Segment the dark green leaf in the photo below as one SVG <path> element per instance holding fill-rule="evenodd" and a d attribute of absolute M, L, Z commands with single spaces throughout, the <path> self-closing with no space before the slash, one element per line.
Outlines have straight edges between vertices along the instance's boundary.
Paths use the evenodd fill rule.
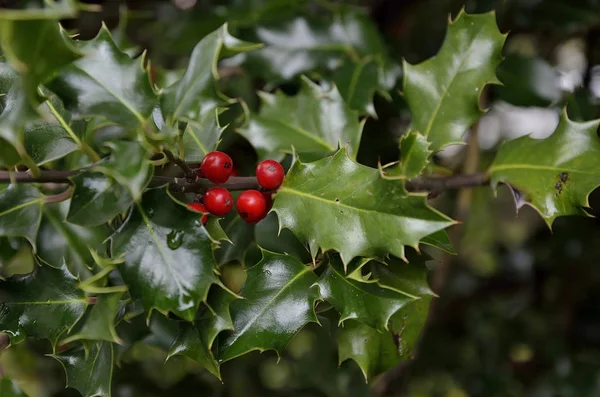
<path fill-rule="evenodd" d="M 289 97 L 279 91 L 275 94 L 261 92 L 262 105 L 260 113 L 251 115 L 248 126 L 239 131 L 256 149 L 260 158 L 282 158 L 284 152 L 291 153 L 293 148 L 300 153 L 310 153 L 322 155 L 326 155 L 335 151 L 341 146 L 348 144 L 352 159 L 356 158 L 362 131 L 362 125 L 355 114 L 344 101 L 336 87 L 329 89 L 319 86 L 303 76 L 301 90 L 297 95 Z"/>
<path fill-rule="evenodd" d="M 471 15 L 461 12 L 455 20 L 449 24 L 446 38 L 438 54 L 434 57 L 417 65 L 410 65 L 404 61 L 404 71 L 403 90 L 412 115 L 412 129 L 426 136 L 431 143 L 431 149 L 437 151 L 449 145 L 463 142 L 461 139 L 467 130 L 481 115 L 478 103 L 479 97 L 485 85 L 496 83 L 495 69 L 502 59 L 501 53 L 506 36 L 500 33 L 496 24 L 494 13 Z"/>
<path fill-rule="evenodd" d="M 197 44 L 192 53 L 189 64 L 185 73 L 179 81 L 165 89 L 161 98 L 161 104 L 168 123 L 172 125 L 176 120 L 183 118 L 200 121 L 202 115 L 218 106 L 222 99 L 216 88 L 217 72 L 217 62 L 221 56 L 250 50 L 260 47 L 260 45 L 241 41 L 230 35 L 226 24 L 205 37 Z"/>
<path fill-rule="evenodd" d="M 393 334 L 397 344 L 397 351 L 399 352 L 401 359 L 412 359 L 414 356 L 414 350 L 427 320 L 430 305 L 433 297 L 429 295 L 425 295 L 420 299 L 410 302 L 394 315 L 390 320 L 390 328 Z"/>
<path fill-rule="evenodd" d="M 12 343 L 18 343 L 26 337 L 49 339 L 54 347 L 60 336 L 77 322 L 85 312 L 88 302 L 83 291 L 77 288 L 78 281 L 66 268 L 56 269 L 46 266 L 37 267 L 32 273 L 22 276 L 15 276 L 0 282 L 0 332 L 7 332 L 11 338 Z"/>
<path fill-rule="evenodd" d="M 59 69 L 71 63 L 80 57 L 75 48 L 61 32 L 59 22 L 51 20 L 4 20 L 4 13 L 0 13 L 0 43 L 4 54 L 13 68 L 20 73 L 23 79 L 24 90 L 32 104 L 36 104 L 40 99 L 38 92 L 38 86 L 53 77 Z"/>
<path fill-rule="evenodd" d="M 156 103 L 156 97 L 151 85 L 147 72 L 142 66 L 142 60 L 134 60 L 120 51 L 114 42 L 105 25 L 93 40 L 74 42 L 85 56 L 62 70 L 49 86 L 64 102 L 66 107 L 72 110 L 76 116 L 103 116 L 110 121 L 131 128 L 135 128 L 146 123 L 151 115 Z"/>
<path fill-rule="evenodd" d="M 11 184 L 4 190 L 0 192 L 0 236 L 21 236 L 27 239 L 35 250 L 36 244 L 36 239 L 40 224 L 42 213 L 43 197 L 36 188 L 31 185 L 23 184 Z"/>
<path fill-rule="evenodd" d="M 233 330 L 233 325 L 229 309 L 231 303 L 236 297 L 232 294 L 220 288 L 210 292 L 207 304 L 210 308 L 201 319 L 193 325 L 181 322 L 178 337 L 174 341 L 169 351 L 169 357 L 176 355 L 184 355 L 199 363 L 212 374 L 221 379 L 219 364 L 215 358 L 212 349 L 215 340 L 219 333 L 226 330 Z"/>
<path fill-rule="evenodd" d="M 345 150 L 340 150 L 333 156 L 311 163 L 296 162 L 288 173 L 275 199 L 273 211 L 277 213 L 281 228 L 288 228 L 303 242 L 307 242 L 314 257 L 320 247 L 324 251 L 333 249 L 339 252 L 345 265 L 356 256 L 382 257 L 390 253 L 403 258 L 405 245 L 416 247 L 421 238 L 452 225 L 453 221 L 428 206 L 423 195 L 411 195 L 405 191 L 401 182 L 381 179 L 378 171 L 358 164 L 349 159 Z"/>
<path fill-rule="evenodd" d="M 79 391 L 83 397 L 110 396 L 112 379 L 114 356 L 112 343 L 106 342 L 100 342 L 92 345 L 88 353 L 82 345 L 58 355 L 52 356 L 61 363 L 66 373 L 67 380 L 66 385 Z"/>
<path fill-rule="evenodd" d="M 183 134 L 182 140 L 183 146 L 183 157 L 186 162 L 201 162 L 206 154 L 216 149 L 220 139 L 221 135 L 225 128 L 220 126 L 218 117 L 222 110 L 218 108 L 216 109 L 207 111 L 199 116 L 198 121 L 188 120 L 188 124 L 186 129 Z"/>
<path fill-rule="evenodd" d="M 267 217 L 257 224 L 254 230 L 255 240 L 260 247 L 273 252 L 290 255 L 303 263 L 307 263 L 311 262 L 311 258 L 310 253 L 305 246 L 300 243 L 293 233 L 286 229 L 280 230 L 276 214 L 271 212 Z"/>
<path fill-rule="evenodd" d="M 120 302 L 123 292 L 114 292 L 116 293 L 101 294 L 96 298 L 96 302 L 88 311 L 85 315 L 69 333 L 65 339 L 61 340 L 61 344 L 66 344 L 77 340 L 98 341 L 103 341 L 119 343 L 123 343 L 117 334 L 115 327 L 115 319 L 120 306 Z"/>
<path fill-rule="evenodd" d="M 420 243 L 426 245 L 432 246 L 452 255 L 456 255 L 457 253 L 452 243 L 449 238 L 448 234 L 445 230 L 441 230 L 430 235 L 423 238 Z"/>
<path fill-rule="evenodd" d="M 392 334 L 387 331 L 380 331 L 365 324 L 355 321 L 350 321 L 345 322 L 338 337 L 339 359 L 340 364 L 346 360 L 351 359 L 355 361 L 359 366 L 366 380 L 370 380 L 375 376 L 392 368 L 400 362 L 400 355 Z"/>
<path fill-rule="evenodd" d="M 59 159 L 76 150 L 78 146 L 65 131 L 63 127 L 56 125 L 40 124 L 33 127 L 26 128 L 25 135 L 25 148 L 37 165 L 41 165 L 54 160 Z"/>
<path fill-rule="evenodd" d="M 95 226 L 108 222 L 116 216 L 125 212 L 134 201 L 126 188 L 113 180 L 99 173 L 83 173 L 71 178 L 74 184 L 74 191 L 71 199 L 71 203 L 66 221 L 83 226 Z"/>
<path fill-rule="evenodd" d="M 354 319 L 375 328 L 382 330 L 388 330 L 388 325 L 390 318 L 404 306 L 419 297 L 411 294 L 404 293 L 394 289 L 385 288 L 377 282 L 361 282 L 345 276 L 343 266 L 337 258 L 332 257 L 328 267 L 319 279 L 318 284 L 320 296 L 328 302 L 341 314 L 340 324 L 349 319 Z"/>
<path fill-rule="evenodd" d="M 415 255 L 410 258 L 409 264 L 396 258 L 391 258 L 386 260 L 386 264 L 379 263 L 375 263 L 372 269 L 374 278 L 381 284 L 385 286 L 410 295 L 420 297 L 428 295 L 434 295 L 429 286 L 427 280 L 428 269 L 425 264 L 427 257 L 420 257 Z"/>
<path fill-rule="evenodd" d="M 197 309 L 201 301 L 205 301 L 211 284 L 219 283 L 215 271 L 216 262 L 212 250 L 212 239 L 198 217 L 193 217 L 187 208 L 173 201 L 168 195 L 165 189 L 149 190 L 144 196 L 141 204 L 132 213 L 121 230 L 112 237 L 112 245 L 113 257 L 123 256 L 126 262 L 118 267 L 133 297 L 142 301 L 146 311 L 157 310 L 165 314 L 170 311 L 189 321 L 193 321 Z"/>
<path fill-rule="evenodd" d="M 279 355 L 295 334 L 308 322 L 317 322 L 314 305 L 318 297 L 316 289 L 312 287 L 317 278 L 311 269 L 289 256 L 263 251 L 263 259 L 256 265 L 247 271 L 248 275 L 246 283 L 240 293 L 245 299 L 237 300 L 230 304 L 234 331 L 226 336 L 220 345 L 219 357 L 220 361 L 226 361 L 254 350 L 262 351 L 275 350 Z"/>
<path fill-rule="evenodd" d="M 433 153 L 429 148 L 430 144 L 424 136 L 419 133 L 413 132 L 409 132 L 400 138 L 400 162 L 397 166 L 385 171 L 385 175 L 391 179 L 411 179 L 420 175 L 422 171 L 426 168 L 429 162 L 429 156 Z"/>
<path fill-rule="evenodd" d="M 144 189 L 149 181 L 149 177 L 152 171 L 152 168 L 147 158 L 147 153 L 143 146 L 138 142 L 128 141 L 114 141 L 106 144 L 111 150 L 111 155 L 106 161 L 101 163 L 94 168 L 94 171 L 101 172 L 116 181 L 129 191 L 134 200 L 138 200 L 141 196 Z"/>
<path fill-rule="evenodd" d="M 28 397 L 19 387 L 17 383 L 8 378 L 4 377 L 0 379 L 0 396 L 5 397 Z"/>
<path fill-rule="evenodd" d="M 225 230 L 231 242 L 224 242 L 219 249 L 215 251 L 215 255 L 219 264 L 224 264 L 233 261 L 243 262 L 244 256 L 249 246 L 254 240 L 254 226 L 245 222 L 236 213 L 227 224 Z"/>
<path fill-rule="evenodd" d="M 568 215 L 587 215 L 581 207 L 589 207 L 588 194 L 600 184 L 600 141 L 597 135 L 599 121 L 581 123 L 570 121 L 564 111 L 559 124 L 552 136 L 542 140 L 537 140 L 527 136 L 507 142 L 502 145 L 488 171 L 493 187 L 497 186 L 499 182 L 505 182 L 518 189 L 524 200 L 538 210 L 548 225 L 552 224 L 556 217 Z"/>

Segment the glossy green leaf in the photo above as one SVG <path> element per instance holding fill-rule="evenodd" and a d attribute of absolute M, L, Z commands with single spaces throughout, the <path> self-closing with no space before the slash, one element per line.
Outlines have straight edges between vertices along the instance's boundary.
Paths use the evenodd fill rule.
<path fill-rule="evenodd" d="M 259 92 L 262 102 L 260 113 L 251 115 L 248 125 L 239 131 L 256 149 L 260 158 L 282 158 L 284 153 L 292 153 L 292 148 L 301 153 L 308 153 L 326 155 L 335 151 L 341 146 L 348 144 L 351 157 L 356 158 L 362 132 L 362 125 L 355 114 L 344 101 L 336 87 L 328 89 L 320 86 L 303 76 L 301 90 L 297 95 L 289 97 L 280 91 L 275 94 Z"/>
<path fill-rule="evenodd" d="M 126 188 L 115 181 L 99 173 L 82 173 L 71 178 L 74 184 L 74 189 L 67 217 L 67 221 L 82 226 L 96 226 L 107 222 L 116 216 L 125 212 L 134 201 Z"/>
<path fill-rule="evenodd" d="M 349 359 L 354 360 L 359 366 L 366 380 L 370 380 L 375 376 L 392 368 L 400 362 L 400 355 L 392 334 L 387 331 L 380 331 L 365 324 L 351 320 L 345 322 L 338 337 L 339 361 L 340 364 Z"/>
<path fill-rule="evenodd" d="M 43 208 L 44 218 L 37 237 L 37 256 L 42 262 L 56 268 L 60 268 L 65 264 L 71 273 L 80 278 L 86 278 L 91 275 L 90 269 L 95 262 L 89 250 L 101 251 L 104 247 L 103 241 L 108 237 L 106 227 L 83 227 L 64 221 L 70 205 L 69 200 L 60 203 L 46 204 Z"/>
<path fill-rule="evenodd" d="M 599 121 L 579 123 L 570 120 L 564 111 L 555 133 L 546 139 L 538 140 L 525 136 L 518 139 L 506 142 L 502 145 L 488 171 L 493 188 L 500 182 L 508 183 L 519 191 L 523 199 L 540 213 L 549 227 L 558 216 L 573 215 L 587 215 L 583 207 L 589 208 L 588 194 L 600 184 L 600 140 L 597 135 Z"/>
<path fill-rule="evenodd" d="M 0 44 L 7 59 L 13 68 L 20 73 L 23 79 L 23 87 L 26 94 L 32 104 L 36 104 L 40 99 L 38 92 L 38 86 L 50 79 L 63 67 L 78 59 L 80 55 L 62 32 L 59 23 L 53 20 L 7 20 L 3 18 L 4 13 L 0 13 Z"/>
<path fill-rule="evenodd" d="M 183 157 L 186 162 L 201 162 L 206 154 L 216 149 L 220 139 L 221 135 L 225 128 L 220 125 L 218 117 L 223 109 L 216 109 L 207 111 L 199 116 L 198 121 L 188 120 L 188 124 L 186 129 L 183 134 L 182 140 L 183 148 Z"/>
<path fill-rule="evenodd" d="M 377 282 L 361 282 L 345 276 L 343 265 L 337 258 L 332 257 L 328 266 L 317 282 L 320 296 L 334 307 L 341 315 L 339 322 L 343 324 L 347 319 L 353 319 L 381 330 L 388 330 L 388 325 L 390 318 L 404 306 L 419 297 L 393 289 L 385 288 Z"/>
<path fill-rule="evenodd" d="M 35 250 L 36 244 L 36 239 L 40 224 L 42 215 L 43 197 L 40 193 L 34 186 L 25 184 L 11 184 L 4 190 L 0 192 L 0 236 L 21 236 L 26 238 Z"/>
<path fill-rule="evenodd" d="M 469 15 L 462 11 L 455 20 L 450 22 L 444 43 L 436 56 L 416 65 L 411 65 L 404 61 L 404 71 L 403 90 L 412 115 L 412 129 L 426 136 L 431 143 L 431 149 L 437 151 L 448 145 L 462 143 L 461 139 L 467 130 L 481 115 L 478 102 L 481 93 L 485 85 L 498 82 L 494 71 L 502 59 L 501 54 L 506 35 L 501 34 L 496 24 L 495 13 Z"/>
<path fill-rule="evenodd" d="M 411 255 L 408 263 L 396 258 L 392 258 L 386 259 L 385 264 L 376 262 L 372 268 L 373 278 L 386 287 L 394 289 L 416 297 L 420 297 L 430 295 L 434 295 L 428 284 L 427 279 L 428 270 L 424 262 L 430 257 L 415 255 Z"/>
<path fill-rule="evenodd" d="M 409 132 L 400 138 L 400 161 L 398 165 L 390 169 L 385 169 L 384 177 L 390 179 L 411 179 L 419 176 L 429 163 L 429 156 L 433 153 L 429 148 L 430 144 L 425 136 L 416 132 Z"/>
<path fill-rule="evenodd" d="M 446 230 L 441 230 L 423 238 L 420 242 L 422 244 L 431 246 L 439 249 L 447 253 L 452 255 L 456 255 L 457 253 L 450 239 Z"/>
<path fill-rule="evenodd" d="M 56 269 L 46 266 L 38 266 L 32 273 L 21 276 L 14 276 L 4 281 L 0 281 L 0 295 L 2 303 L 0 305 L 0 332 L 6 332 L 11 338 L 12 343 L 17 343 L 28 337 L 47 339 L 55 346 L 58 339 L 63 333 L 72 328 L 85 312 L 88 302 L 83 291 L 77 288 L 78 281 L 66 268 Z"/>
<path fill-rule="evenodd" d="M 31 245 L 23 237 L 0 237 L 0 280 L 4 280 L 9 277 L 16 275 L 31 273 L 35 267 L 35 261 Z"/>
<path fill-rule="evenodd" d="M 29 397 L 21 390 L 16 382 L 6 377 L 2 377 L 4 378 L 0 378 L 0 396 L 5 397 Z"/>
<path fill-rule="evenodd" d="M 390 329 L 397 344 L 397 349 L 401 359 L 410 359 L 414 358 L 414 351 L 428 318 L 430 305 L 433 298 L 431 295 L 425 295 L 420 299 L 412 301 L 395 314 L 390 320 Z"/>
<path fill-rule="evenodd" d="M 151 165 L 147 158 L 147 152 L 139 142 L 129 141 L 114 141 L 106 144 L 111 150 L 111 156 L 105 161 L 94 167 L 94 171 L 100 172 L 110 177 L 126 188 L 135 201 L 140 198 L 144 189 L 149 181 L 149 177 L 152 171 Z"/>
<path fill-rule="evenodd" d="M 334 155 L 312 163 L 302 163 L 297 160 L 288 173 L 275 199 L 273 211 L 277 213 L 281 228 L 289 228 L 301 242 L 308 243 L 312 256 L 316 255 L 319 248 L 325 251 L 331 249 L 340 252 L 343 262 L 347 265 L 355 256 L 382 257 L 390 253 L 399 257 L 404 257 L 404 245 L 416 247 L 420 239 L 454 224 L 452 220 L 428 206 L 423 195 L 413 195 L 406 192 L 401 182 L 381 179 L 378 170 L 360 165 L 349 159 L 343 148 Z"/>
<path fill-rule="evenodd" d="M 233 261 L 243 262 L 244 256 L 248 248 L 255 238 L 254 235 L 254 230 L 255 226 L 244 222 L 237 214 L 233 214 L 230 219 L 225 228 L 225 231 L 231 242 L 226 242 L 221 245 L 219 249 L 215 251 L 215 255 L 219 264 L 224 264 Z"/>
<path fill-rule="evenodd" d="M 66 386 L 77 390 L 84 397 L 111 396 L 111 389 L 114 358 L 113 347 L 112 343 L 106 342 L 99 342 L 92 345 L 88 352 L 83 346 L 79 346 L 73 349 L 68 350 L 61 354 L 52 356 L 61 363 L 66 373 Z"/>
<path fill-rule="evenodd" d="M 234 331 L 226 336 L 220 343 L 219 358 L 221 362 L 229 360 L 254 350 L 262 351 L 273 350 L 280 354 L 295 334 L 308 322 L 317 322 L 314 306 L 318 297 L 316 289 L 312 287 L 317 278 L 311 268 L 289 256 L 263 251 L 263 259 L 247 271 L 247 280 L 240 293 L 246 299 L 236 300 L 230 305 Z"/>
<path fill-rule="evenodd" d="M 298 240 L 290 230 L 284 229 L 280 231 L 276 213 L 271 213 L 254 227 L 255 242 L 262 248 L 273 252 L 290 255 L 303 263 L 307 263 L 311 262 L 311 258 L 310 253 L 306 247 L 301 243 Z"/>
<path fill-rule="evenodd" d="M 104 341 L 118 343 L 123 343 L 117 334 L 115 327 L 115 319 L 120 306 L 121 299 L 124 292 L 113 292 L 115 293 L 102 294 L 96 297 L 96 301 L 84 316 L 61 342 L 61 344 L 65 344 L 80 340 L 95 341 Z"/>
<path fill-rule="evenodd" d="M 169 124 L 182 118 L 194 120 L 199 120 L 201 115 L 219 105 L 222 99 L 216 88 L 216 80 L 218 80 L 217 63 L 221 56 L 247 51 L 260 47 L 260 45 L 239 40 L 229 34 L 226 23 L 202 39 L 195 47 L 191 55 L 190 61 L 186 71 L 180 80 L 165 89 L 161 97 L 161 103 L 163 111 Z"/>
<path fill-rule="evenodd" d="M 173 342 L 168 355 L 170 357 L 177 355 L 184 355 L 197 362 L 218 378 L 221 379 L 219 364 L 216 359 L 212 350 L 214 342 L 218 334 L 226 330 L 233 330 L 233 325 L 229 309 L 230 305 L 236 298 L 234 295 L 220 288 L 210 292 L 207 304 L 211 308 L 194 324 L 180 323 L 178 336 Z"/>
<path fill-rule="evenodd" d="M 77 116 L 102 116 L 110 121 L 133 129 L 146 122 L 150 117 L 156 103 L 156 96 L 151 86 L 147 71 L 142 68 L 142 59 L 134 60 L 118 49 L 107 28 L 103 26 L 96 37 L 89 41 L 78 41 L 74 42 L 85 56 L 62 70 L 49 86 L 64 102 L 66 107 L 71 110 Z"/>
<path fill-rule="evenodd" d="M 163 188 L 147 191 L 142 201 L 132 213 L 124 226 L 112 238 L 112 247 L 113 257 L 124 257 L 125 262 L 118 268 L 130 292 L 131 296 L 142 301 L 145 311 L 157 310 L 163 313 L 172 312 L 189 321 L 193 320 L 200 302 L 205 301 L 211 284 L 219 283 L 215 273 L 216 262 L 212 250 L 212 239 L 198 217 L 192 216 L 187 208 L 173 201 Z"/>

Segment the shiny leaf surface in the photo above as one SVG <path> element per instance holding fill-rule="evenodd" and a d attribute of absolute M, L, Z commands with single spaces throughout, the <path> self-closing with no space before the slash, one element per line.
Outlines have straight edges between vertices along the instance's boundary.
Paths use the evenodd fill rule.
<path fill-rule="evenodd" d="M 36 188 L 30 185 L 22 184 L 11 184 L 4 190 L 0 192 L 0 236 L 21 236 L 26 238 L 35 250 L 36 244 L 36 238 L 40 224 L 42 213 L 43 197 Z"/>
<path fill-rule="evenodd" d="M 421 238 L 452 225 L 453 221 L 428 206 L 423 196 L 407 194 L 400 181 L 390 181 L 381 179 L 378 171 L 358 164 L 348 158 L 346 151 L 342 149 L 334 155 L 312 163 L 296 162 L 288 173 L 274 203 L 273 211 L 277 213 L 281 228 L 289 228 L 301 242 L 307 242 L 314 257 L 319 248 L 325 251 L 331 249 L 339 251 L 345 265 L 356 256 L 375 257 L 391 254 L 403 258 L 405 245 L 416 247 Z"/>
<path fill-rule="evenodd" d="M 317 278 L 311 269 L 289 256 L 263 251 L 263 258 L 259 263 L 248 270 L 247 280 L 240 293 L 245 299 L 237 300 L 230 305 L 234 331 L 224 337 L 220 344 L 219 357 L 220 361 L 226 361 L 254 350 L 262 351 L 275 350 L 279 355 L 295 334 L 308 322 L 317 322 L 314 305 L 318 297 L 316 289 L 312 287 Z"/>
<path fill-rule="evenodd" d="M 172 200 L 163 189 L 155 189 L 147 192 L 143 199 L 127 220 L 125 226 L 112 237 L 112 253 L 114 257 L 122 256 L 125 260 L 125 264 L 120 265 L 119 270 L 133 297 L 141 300 L 146 311 L 157 310 L 163 313 L 172 312 L 189 321 L 193 320 L 199 304 L 206 299 L 210 285 L 218 282 L 215 272 L 216 263 L 212 250 L 212 240 L 199 218 L 192 216 L 189 210 Z"/>
<path fill-rule="evenodd" d="M 430 144 L 424 136 L 418 133 L 410 132 L 400 138 L 400 162 L 397 166 L 385 171 L 386 175 L 395 178 L 397 177 L 401 179 L 411 179 L 419 176 L 428 164 L 429 162 L 429 156 L 433 153 L 429 148 Z"/>
<path fill-rule="evenodd" d="M 319 86 L 303 76 L 301 90 L 297 95 L 290 97 L 278 91 L 276 94 L 260 93 L 262 104 L 260 113 L 251 115 L 248 126 L 240 130 L 240 134 L 244 136 L 256 149 L 260 158 L 283 158 L 283 152 L 291 153 L 293 148 L 300 153 L 308 153 L 326 155 L 335 151 L 341 146 L 348 144 L 351 157 L 356 158 L 362 132 L 362 126 L 356 115 L 343 100 L 337 88 L 333 87 L 329 89 Z"/>
<path fill-rule="evenodd" d="M 67 387 L 74 388 L 84 397 L 111 396 L 111 388 L 114 358 L 113 345 L 107 342 L 99 342 L 92 345 L 88 353 L 82 345 L 61 354 L 52 356 L 61 363 L 66 373 L 67 382 L 66 383 Z"/>
<path fill-rule="evenodd" d="M 596 133 L 599 121 L 580 123 L 569 120 L 565 112 L 563 113 L 558 127 L 550 137 L 542 140 L 537 140 L 527 136 L 504 143 L 499 150 L 494 161 L 488 171 L 493 186 L 497 186 L 499 182 L 508 183 L 523 194 L 523 198 L 537 210 L 549 226 L 558 216 L 575 215 L 587 215 L 581 207 L 589 207 L 588 198 L 589 193 L 600 184 L 600 140 Z"/>
<path fill-rule="evenodd" d="M 14 276 L 4 281 L 0 281 L 0 295 L 2 303 L 0 305 L 0 332 L 5 332 L 10 336 L 12 343 L 17 343 L 28 337 L 47 339 L 55 346 L 58 338 L 78 321 L 84 313 L 88 303 L 83 291 L 77 288 L 78 281 L 66 268 L 56 269 L 46 266 L 37 266 L 32 273 L 21 276 Z"/>
<path fill-rule="evenodd" d="M 482 114 L 477 102 L 485 84 L 496 83 L 495 69 L 502 60 L 501 53 L 506 36 L 500 33 L 496 24 L 494 13 L 471 15 L 461 12 L 457 18 L 449 24 L 445 40 L 437 55 L 417 65 L 411 65 L 404 61 L 404 70 L 403 91 L 412 114 L 412 129 L 427 137 L 431 144 L 431 149 L 437 151 L 448 145 L 462 143 L 461 139 L 467 130 Z"/>
<path fill-rule="evenodd" d="M 183 134 L 182 140 L 183 146 L 183 157 L 186 162 L 201 162 L 206 154 L 216 149 L 222 133 L 225 128 L 219 125 L 218 117 L 222 110 L 217 109 L 210 110 L 202 114 L 197 121 L 189 121 L 186 129 Z"/>

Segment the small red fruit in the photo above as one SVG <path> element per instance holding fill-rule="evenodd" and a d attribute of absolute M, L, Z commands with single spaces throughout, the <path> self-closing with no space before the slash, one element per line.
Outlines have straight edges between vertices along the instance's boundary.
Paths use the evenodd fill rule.
<path fill-rule="evenodd" d="M 282 183 L 285 175 L 283 167 L 277 162 L 272 160 L 264 160 L 257 165 L 256 171 L 256 175 L 259 185 L 268 190 L 277 189 Z"/>
<path fill-rule="evenodd" d="M 200 167 L 201 174 L 203 175 L 212 182 L 218 184 L 225 183 L 231 175 L 233 168 L 233 163 L 231 158 L 225 153 L 217 151 L 214 151 L 207 154 L 203 160 Z"/>
<path fill-rule="evenodd" d="M 236 207 L 237 211 L 242 219 L 248 223 L 254 224 L 263 219 L 267 212 L 267 204 L 265 198 L 262 193 L 256 190 L 246 190 L 240 194 L 237 200 Z"/>
<path fill-rule="evenodd" d="M 203 204 L 195 202 L 187 204 L 188 209 L 195 212 L 203 213 L 206 214 L 202 216 L 201 221 L 204 226 L 207 223 L 208 219 L 208 212 L 206 208 Z"/>
<path fill-rule="evenodd" d="M 204 196 L 204 204 L 207 210 L 212 214 L 219 216 L 223 216 L 227 214 L 233 207 L 234 202 L 233 198 L 231 194 L 227 189 L 220 187 L 214 187 L 207 190 Z"/>

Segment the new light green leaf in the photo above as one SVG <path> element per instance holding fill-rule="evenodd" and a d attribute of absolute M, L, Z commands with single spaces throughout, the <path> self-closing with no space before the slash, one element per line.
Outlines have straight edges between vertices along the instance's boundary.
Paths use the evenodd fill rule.
<path fill-rule="evenodd" d="M 357 116 L 346 104 L 335 86 L 330 88 L 322 87 L 303 76 L 300 92 L 294 96 L 290 97 L 279 91 L 275 94 L 259 92 L 262 102 L 260 113 L 251 115 L 247 126 L 239 131 L 253 146 L 257 151 L 260 158 L 282 158 L 285 153 L 291 153 L 293 148 L 296 152 L 316 154 L 320 156 L 327 155 L 335 151 L 341 146 L 348 144 L 351 157 L 355 160 L 358 150 L 363 126 L 359 121 Z"/>
<path fill-rule="evenodd" d="M 26 184 L 11 184 L 7 188 L 0 192 L 0 236 L 21 236 L 26 238 L 35 250 L 36 246 L 36 240 L 42 216 L 43 197 L 38 190 L 34 186 Z"/>
<path fill-rule="evenodd" d="M 398 165 L 389 170 L 385 170 L 385 178 L 394 179 L 411 179 L 419 176 L 429 163 L 429 156 L 433 153 L 429 148 L 431 144 L 428 142 L 426 137 L 417 132 L 409 132 L 400 138 L 400 161 Z"/>
<path fill-rule="evenodd" d="M 236 299 L 235 295 L 220 288 L 212 290 L 209 296 L 207 304 L 210 310 L 206 310 L 203 316 L 194 324 L 184 323 L 180 323 L 178 336 L 173 342 L 168 354 L 169 358 L 175 355 L 184 355 L 197 362 L 219 379 L 221 379 L 219 364 L 217 361 L 213 352 L 213 344 L 218 334 L 226 330 L 233 330 L 233 325 L 229 308 L 231 303 Z"/>
<path fill-rule="evenodd" d="M 0 332 L 6 332 L 10 337 L 12 343 L 19 343 L 27 337 L 31 337 L 50 340 L 54 348 L 59 337 L 74 326 L 77 321 L 82 317 L 88 304 L 87 300 L 83 291 L 77 288 L 78 280 L 64 267 L 57 269 L 46 266 L 37 266 L 32 273 L 21 276 L 14 276 L 4 281 L 0 281 Z"/>
<path fill-rule="evenodd" d="M 569 120 L 565 110 L 554 133 L 546 139 L 539 140 L 526 136 L 503 143 L 488 171 L 493 188 L 501 182 L 507 183 L 515 188 L 522 194 L 524 199 L 539 212 L 550 227 L 557 216 L 576 215 L 588 215 L 582 207 L 589 207 L 588 194 L 600 184 L 600 140 L 596 133 L 599 124 L 599 120 L 581 123 Z"/>
<path fill-rule="evenodd" d="M 317 277 L 310 267 L 287 255 L 276 254 L 268 251 L 263 251 L 263 258 L 258 264 L 247 270 L 247 280 L 239 294 L 246 299 L 235 300 L 231 305 L 231 312 L 234 330 L 221 340 L 219 347 L 219 361 L 224 362 L 254 350 L 262 351 L 273 350 L 280 354 L 295 334 L 308 322 L 318 322 L 314 307 L 318 294 L 313 284 L 317 281 Z"/>
<path fill-rule="evenodd" d="M 419 298 L 417 296 L 384 287 L 376 282 L 361 282 L 353 278 L 346 277 L 342 263 L 335 257 L 331 257 L 329 265 L 316 284 L 319 288 L 320 297 L 331 304 L 341 315 L 339 322 L 343 324 L 347 319 L 353 319 L 381 330 L 388 330 L 388 322 L 393 315 L 410 302 Z"/>
<path fill-rule="evenodd" d="M 339 361 L 340 364 L 349 359 L 354 360 L 360 368 L 366 380 L 370 380 L 375 376 L 388 370 L 396 366 L 400 361 L 400 355 L 392 334 L 387 331 L 380 331 L 358 321 L 352 320 L 345 322 L 338 337 Z"/>
<path fill-rule="evenodd" d="M 82 397 L 111 397 L 111 389 L 114 359 L 113 344 L 108 342 L 99 342 L 91 345 L 88 352 L 82 345 L 58 355 L 51 356 L 61 363 L 65 371 L 67 380 L 66 387 L 74 388 L 81 393 Z"/>
<path fill-rule="evenodd" d="M 485 85 L 498 83 L 495 73 L 496 68 L 502 59 L 501 53 L 506 37 L 498 29 L 493 12 L 483 14 L 471 15 L 461 11 L 455 20 L 449 22 L 447 34 L 443 44 L 437 55 L 415 66 L 404 61 L 403 91 L 412 115 L 412 130 L 421 132 L 431 143 L 431 149 L 437 151 L 449 145 L 462 143 L 461 139 L 467 130 L 482 114 L 478 103 L 480 95 Z"/>
<path fill-rule="evenodd" d="M 313 256 L 320 250 L 338 250 L 345 265 L 357 256 L 372 257 L 382 257 L 390 253 L 398 257 L 404 257 L 404 246 L 418 247 L 420 239 L 452 225 L 452 220 L 428 206 L 424 196 L 407 193 L 401 182 L 381 179 L 378 170 L 357 164 L 349 158 L 345 149 L 341 149 L 334 155 L 309 164 L 296 161 L 288 173 L 275 199 L 273 210 L 278 215 L 280 228 L 289 228 L 301 242 L 307 243 Z"/>
<path fill-rule="evenodd" d="M 219 283 L 215 272 L 216 264 L 212 249 L 213 240 L 200 221 L 200 217 L 196 217 L 184 206 L 173 201 L 164 189 L 155 189 L 147 192 L 128 218 L 125 224 L 111 239 L 112 257 L 124 257 L 125 262 L 119 266 L 119 270 L 133 298 L 141 300 L 145 310 L 149 312 L 155 309 L 163 313 L 173 312 L 187 321 L 193 321 L 200 302 L 206 301 L 210 285 Z"/>
<path fill-rule="evenodd" d="M 81 226 L 96 226 L 108 222 L 116 216 L 125 212 L 129 208 L 133 201 L 128 189 L 111 178 L 107 177 L 100 173 L 91 173 L 85 172 L 71 178 L 74 184 L 74 188 L 67 217 L 67 221 Z"/>
<path fill-rule="evenodd" d="M 184 118 L 195 120 L 199 120 L 201 115 L 217 107 L 224 98 L 217 90 L 217 82 L 219 78 L 217 70 L 217 63 L 222 56 L 252 50 L 260 47 L 262 45 L 242 41 L 232 36 L 228 31 L 227 23 L 203 38 L 195 47 L 191 55 L 187 69 L 181 79 L 164 90 L 161 96 L 161 104 L 165 118 L 170 126 L 177 120 Z"/>
<path fill-rule="evenodd" d="M 150 117 L 156 103 L 156 96 L 151 85 L 147 71 L 143 67 L 143 59 L 132 59 L 126 54 L 120 51 L 113 40 L 107 27 L 103 26 L 95 38 L 88 41 L 75 41 L 77 48 L 85 55 L 74 63 L 62 69 L 56 78 L 49 84 L 49 88 L 59 96 L 64 102 L 66 107 L 74 112 L 77 117 L 94 116 L 102 116 L 115 123 L 132 129 L 145 124 Z"/>
<path fill-rule="evenodd" d="M 93 341 L 105 341 L 123 344 L 115 329 L 115 319 L 120 306 L 120 302 L 124 292 L 113 292 L 115 293 L 102 294 L 96 297 L 96 301 L 84 316 L 61 342 L 64 345 L 78 340 Z"/>

